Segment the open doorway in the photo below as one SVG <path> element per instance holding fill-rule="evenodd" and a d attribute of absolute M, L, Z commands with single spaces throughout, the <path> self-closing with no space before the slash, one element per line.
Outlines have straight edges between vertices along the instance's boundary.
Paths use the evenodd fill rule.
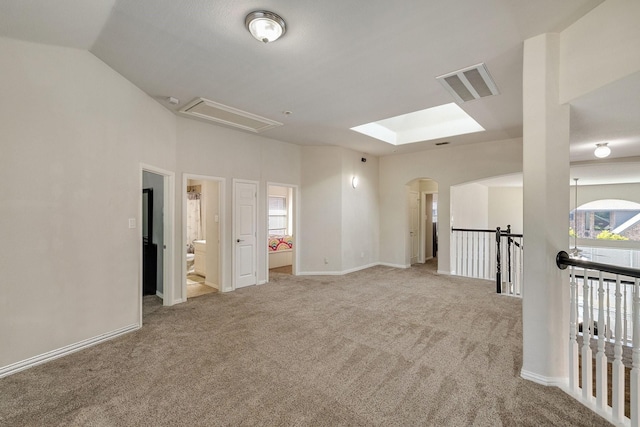
<path fill-rule="evenodd" d="M 187 299 L 221 291 L 221 274 L 220 249 L 221 217 L 221 206 L 223 182 L 220 178 L 191 175 L 185 175 L 184 184 L 185 195 L 183 200 L 184 243 L 185 253 L 183 264 L 184 268 L 183 297 Z"/>
<path fill-rule="evenodd" d="M 423 202 L 422 203 L 422 215 L 424 223 L 423 232 L 421 235 L 423 239 L 423 243 L 421 245 L 424 249 L 423 253 L 424 257 L 423 262 L 424 262 L 437 258 L 438 244 L 437 221 L 437 215 L 438 193 L 428 192 L 422 192 L 421 194 Z"/>
<path fill-rule="evenodd" d="M 295 267 L 295 256 L 297 248 L 295 226 L 295 215 L 296 211 L 295 206 L 295 199 L 296 187 L 283 184 L 267 183 L 267 233 L 268 237 L 267 246 L 267 282 L 271 274 L 296 274 Z"/>
<path fill-rule="evenodd" d="M 423 264 L 428 263 L 433 265 L 437 270 L 437 252 L 438 244 L 437 221 L 438 183 L 433 180 L 425 178 L 420 178 L 411 181 L 407 184 L 408 222 L 408 247 L 410 264 Z"/>
<path fill-rule="evenodd" d="M 142 324 L 143 308 L 143 299 L 156 299 L 159 305 L 161 299 L 163 305 L 172 305 L 174 301 L 172 280 L 174 268 L 173 257 L 173 203 L 172 198 L 174 186 L 174 173 L 148 165 L 141 164 L 140 191 L 140 236 L 141 240 L 140 251 L 140 320 Z M 130 219 L 130 227 L 135 227 L 135 221 Z"/>

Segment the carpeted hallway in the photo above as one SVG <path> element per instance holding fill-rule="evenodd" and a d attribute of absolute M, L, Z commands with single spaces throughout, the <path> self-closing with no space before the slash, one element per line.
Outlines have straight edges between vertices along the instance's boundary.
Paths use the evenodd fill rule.
<path fill-rule="evenodd" d="M 5 378 L 0 380 L 0 425 L 15 426 L 227 426 L 231 425 L 378 426 L 515 426 L 602 426 L 608 423 L 556 388 L 548 388 L 521 379 L 521 300 L 495 295 L 492 282 L 437 275 L 429 265 L 404 270 L 380 266 L 343 276 L 293 276 L 271 273 L 271 283 L 230 293 L 205 295 L 173 307 L 163 307 L 155 297 L 145 299 L 144 328 L 134 333 Z"/>

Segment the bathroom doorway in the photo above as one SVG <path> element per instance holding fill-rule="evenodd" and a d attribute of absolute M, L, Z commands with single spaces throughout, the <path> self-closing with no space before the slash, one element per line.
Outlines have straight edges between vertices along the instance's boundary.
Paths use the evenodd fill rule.
<path fill-rule="evenodd" d="M 269 281 L 270 274 L 283 274 L 296 275 L 296 255 L 298 247 L 296 240 L 297 234 L 296 230 L 297 222 L 296 217 L 298 209 L 296 208 L 297 198 L 297 187 L 285 184 L 267 183 L 267 234 L 268 240 L 267 245 L 266 280 Z"/>
<path fill-rule="evenodd" d="M 185 175 L 183 220 L 184 224 L 184 241 L 185 255 L 183 259 L 184 273 L 183 298 L 188 299 L 216 292 L 222 291 L 221 252 L 222 212 L 221 208 L 223 181 L 217 178 L 193 175 Z"/>

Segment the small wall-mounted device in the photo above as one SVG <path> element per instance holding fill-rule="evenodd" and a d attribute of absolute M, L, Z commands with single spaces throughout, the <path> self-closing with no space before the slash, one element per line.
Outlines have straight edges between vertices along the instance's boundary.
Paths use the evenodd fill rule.
<path fill-rule="evenodd" d="M 173 105 L 177 105 L 179 103 L 179 99 L 171 96 L 167 98 L 168 102 Z"/>
<path fill-rule="evenodd" d="M 361 162 L 365 163 L 367 160 L 365 157 L 362 157 L 361 160 Z"/>

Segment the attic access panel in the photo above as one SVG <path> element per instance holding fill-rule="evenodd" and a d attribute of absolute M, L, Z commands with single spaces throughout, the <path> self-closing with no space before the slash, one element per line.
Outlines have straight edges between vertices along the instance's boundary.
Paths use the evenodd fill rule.
<path fill-rule="evenodd" d="M 272 120 L 250 113 L 203 98 L 197 98 L 183 107 L 180 111 L 180 113 L 187 116 L 191 116 L 210 121 L 257 133 L 276 127 L 284 125 L 282 123 Z"/>

